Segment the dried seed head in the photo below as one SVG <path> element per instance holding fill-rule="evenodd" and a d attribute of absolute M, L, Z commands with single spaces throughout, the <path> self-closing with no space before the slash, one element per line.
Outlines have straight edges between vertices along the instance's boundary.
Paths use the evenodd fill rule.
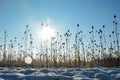
<path fill-rule="evenodd" d="M 79 24 L 77 24 L 77 27 L 79 27 Z"/>
<path fill-rule="evenodd" d="M 95 26 L 92 26 L 92 30 L 94 27 Z"/>
<path fill-rule="evenodd" d="M 105 28 L 105 25 L 103 25 L 103 28 Z"/>
<path fill-rule="evenodd" d="M 116 18 L 116 15 L 114 15 L 114 18 Z"/>

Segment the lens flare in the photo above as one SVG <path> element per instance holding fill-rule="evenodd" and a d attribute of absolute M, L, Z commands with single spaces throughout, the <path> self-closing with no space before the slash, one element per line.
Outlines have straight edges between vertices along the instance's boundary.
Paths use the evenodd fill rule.
<path fill-rule="evenodd" d="M 32 58 L 29 56 L 25 58 L 25 63 L 27 64 L 31 64 L 32 62 Z"/>

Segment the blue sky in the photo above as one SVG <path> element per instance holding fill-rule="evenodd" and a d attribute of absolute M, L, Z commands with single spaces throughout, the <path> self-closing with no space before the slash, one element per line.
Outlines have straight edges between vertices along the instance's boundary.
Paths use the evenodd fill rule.
<path fill-rule="evenodd" d="M 35 38 L 36 39 L 37 39 L 36 34 L 40 28 L 40 24 L 45 21 L 49 20 L 51 24 L 54 29 L 62 34 L 64 34 L 67 29 L 70 29 L 74 36 L 76 30 L 76 26 L 79 22 L 80 26 L 80 27 L 83 31 L 84 36 L 85 34 L 85 40 L 87 40 L 89 38 L 88 33 L 91 29 L 91 26 L 95 26 L 95 28 L 96 30 L 102 27 L 102 25 L 106 25 L 106 35 L 110 34 L 113 29 L 113 23 L 112 25 L 113 19 L 113 15 L 116 14 L 118 18 L 117 17 L 118 22 L 118 26 L 119 26 L 120 20 L 120 0 L 0 0 L 0 37 L 3 38 L 3 33 L 6 29 L 8 33 L 8 38 L 9 40 L 14 38 L 16 35 L 20 41 L 21 39 L 24 31 L 27 24 L 29 25 L 32 33 L 34 34 Z M 118 30 L 120 31 L 120 27 Z"/>

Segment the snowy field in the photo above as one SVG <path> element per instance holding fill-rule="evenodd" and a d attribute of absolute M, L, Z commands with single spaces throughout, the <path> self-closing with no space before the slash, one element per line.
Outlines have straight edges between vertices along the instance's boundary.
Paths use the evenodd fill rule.
<path fill-rule="evenodd" d="M 120 68 L 106 68 L 102 67 L 88 68 L 41 68 L 35 69 L 37 68 L 33 69 L 35 68 L 6 68 L 0 67 L 0 80 L 120 80 Z"/>

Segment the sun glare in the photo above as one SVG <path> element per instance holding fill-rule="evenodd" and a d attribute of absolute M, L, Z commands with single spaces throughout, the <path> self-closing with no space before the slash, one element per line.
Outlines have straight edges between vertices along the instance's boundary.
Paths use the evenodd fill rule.
<path fill-rule="evenodd" d="M 45 41 L 51 39 L 51 37 L 55 37 L 55 34 L 54 29 L 50 28 L 52 27 L 47 26 L 47 27 L 42 28 L 41 35 L 43 40 Z"/>

